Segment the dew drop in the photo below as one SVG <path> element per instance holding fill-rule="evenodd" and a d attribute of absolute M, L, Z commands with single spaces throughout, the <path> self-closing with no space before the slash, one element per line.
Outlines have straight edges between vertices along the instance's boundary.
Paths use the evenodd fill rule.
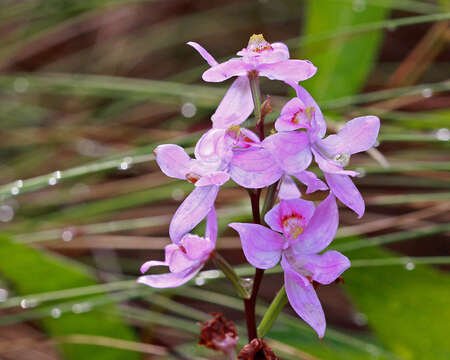
<path fill-rule="evenodd" d="M 183 104 L 181 108 L 181 113 L 184 117 L 188 118 L 192 118 L 196 114 L 197 110 L 196 106 L 192 103 L 191 102 L 187 102 Z"/>
<path fill-rule="evenodd" d="M 336 162 L 343 167 L 344 167 L 349 164 L 350 158 L 350 154 L 346 153 L 341 153 L 343 154 L 338 154 L 334 157 L 334 161 Z"/>
<path fill-rule="evenodd" d="M 205 279 L 215 279 L 219 277 L 221 273 L 217 270 L 206 270 L 208 271 L 203 271 L 201 276 Z"/>
<path fill-rule="evenodd" d="M 48 184 L 51 186 L 53 186 L 57 184 L 58 182 L 57 178 L 52 176 L 52 178 L 51 176 L 48 180 Z"/>
<path fill-rule="evenodd" d="M 13 86 L 14 90 L 18 93 L 22 93 L 26 92 L 29 86 L 29 81 L 25 78 L 17 77 L 19 78 L 16 78 L 13 84 Z"/>
<path fill-rule="evenodd" d="M 12 195 L 18 195 L 20 193 L 20 189 L 18 187 L 14 186 L 15 187 L 12 187 L 10 191 Z"/>
<path fill-rule="evenodd" d="M 407 262 L 405 265 L 405 269 L 409 271 L 411 271 L 415 269 L 415 264 L 412 262 Z"/>
<path fill-rule="evenodd" d="M 426 88 L 422 90 L 422 96 L 425 98 L 431 98 L 429 97 L 433 96 L 433 90 L 429 88 Z"/>
<path fill-rule="evenodd" d="M 366 173 L 365 168 L 359 167 L 354 170 L 356 171 L 360 174 L 357 175 L 358 178 L 362 178 L 366 176 Z"/>
<path fill-rule="evenodd" d="M 134 160 L 130 157 L 126 157 L 124 158 L 123 158 L 119 166 L 119 170 L 128 170 L 130 167 L 133 161 Z"/>
<path fill-rule="evenodd" d="M 354 313 L 353 317 L 352 317 L 355 324 L 359 326 L 363 326 L 367 325 L 368 320 L 367 315 L 363 314 L 365 313 L 355 312 L 357 313 Z"/>
<path fill-rule="evenodd" d="M 436 138 L 440 141 L 449 141 L 450 139 L 450 130 L 446 128 L 440 128 L 442 129 L 438 129 L 435 134 Z"/>
<path fill-rule="evenodd" d="M 6 289 L 0 288 L 0 302 L 5 302 L 7 300 L 9 293 Z"/>
<path fill-rule="evenodd" d="M 57 171 L 54 173 L 54 177 L 57 179 L 61 179 L 62 176 L 61 171 L 57 170 L 59 171 Z"/>
<path fill-rule="evenodd" d="M 204 277 L 203 276 L 199 276 L 195 278 L 195 284 L 198 286 L 203 286 L 205 283 L 206 282 Z"/>
<path fill-rule="evenodd" d="M 179 201 L 183 200 L 185 196 L 185 192 L 181 189 L 179 188 L 177 188 L 173 190 L 171 195 L 173 200 L 178 201 Z"/>
<path fill-rule="evenodd" d="M 61 235 L 61 237 L 64 242 L 70 242 L 73 238 L 74 234 L 72 230 L 68 229 L 64 229 Z"/>
<path fill-rule="evenodd" d="M 251 290 L 251 289 L 253 285 L 253 279 L 251 278 L 241 278 L 240 281 L 241 285 L 247 290 Z"/>
<path fill-rule="evenodd" d="M 60 317 L 62 315 L 62 311 L 58 308 L 53 308 L 50 313 L 52 317 L 56 319 Z"/>
<path fill-rule="evenodd" d="M 3 222 L 8 222 L 12 220 L 14 216 L 14 208 L 8 205 L 1 205 L 0 208 L 0 221 Z"/>
<path fill-rule="evenodd" d="M 18 188 L 22 188 L 23 186 L 23 180 L 17 180 L 15 186 Z"/>
<path fill-rule="evenodd" d="M 366 7 L 366 3 L 365 0 L 354 0 L 353 3 L 353 11 L 357 12 L 361 12 L 365 11 Z"/>
<path fill-rule="evenodd" d="M 22 299 L 20 303 L 21 308 L 25 309 L 30 308 L 36 307 L 38 305 L 38 301 L 35 299 Z"/>

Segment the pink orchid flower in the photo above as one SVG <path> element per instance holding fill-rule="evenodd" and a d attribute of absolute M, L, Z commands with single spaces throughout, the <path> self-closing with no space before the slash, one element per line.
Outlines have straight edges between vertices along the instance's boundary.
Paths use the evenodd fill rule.
<path fill-rule="evenodd" d="M 179 286 L 184 284 L 190 280 L 199 272 L 214 250 L 217 237 L 217 220 L 214 208 L 212 208 L 207 216 L 205 237 L 201 237 L 188 233 L 182 236 L 181 240 L 176 243 L 169 244 L 165 248 L 165 261 L 148 261 L 141 266 L 141 272 L 146 273 L 151 267 L 158 266 L 165 266 L 169 268 L 169 273 L 154 275 L 146 275 L 138 278 L 138 282 L 156 288 L 170 288 Z"/>
<path fill-rule="evenodd" d="M 338 133 L 324 138 L 326 131 L 326 124 L 322 112 L 312 97 L 304 88 L 294 83 L 288 83 L 297 91 L 297 97 L 289 101 L 283 108 L 280 116 L 275 123 L 275 127 L 279 132 L 265 139 L 265 147 L 283 166 L 286 172 L 290 174 L 309 165 L 314 154 L 315 160 L 323 172 L 328 185 L 337 198 L 351 209 L 356 212 L 359 218 L 364 214 L 365 207 L 364 200 L 349 176 L 357 176 L 358 172 L 343 169 L 348 163 L 352 154 L 368 150 L 374 145 L 378 135 L 380 124 L 379 118 L 375 116 L 367 116 L 359 117 L 349 121 Z M 279 144 L 293 144 L 287 148 Z M 302 128 L 307 131 L 295 131 Z"/>
<path fill-rule="evenodd" d="M 318 69 L 311 62 L 304 60 L 297 60 L 289 59 L 289 51 L 286 45 L 280 42 L 272 43 L 267 42 L 261 34 L 250 37 L 247 47 L 238 52 L 239 58 L 234 58 L 219 64 L 209 52 L 196 42 L 188 42 L 205 60 L 212 67 L 203 73 L 202 79 L 208 82 L 220 82 L 235 76 L 239 77 L 232 84 L 212 118 L 214 126 L 227 127 L 241 124 L 253 111 L 253 103 L 248 75 L 253 73 L 274 80 L 297 82 L 305 80 L 313 76 Z M 227 116 L 222 116 L 225 111 Z"/>
<path fill-rule="evenodd" d="M 267 269 L 276 265 L 281 260 L 281 265 L 284 271 L 284 277 L 287 296 L 291 305 L 298 315 L 318 333 L 319 337 L 323 337 L 326 325 L 324 313 L 314 288 L 313 281 L 322 284 L 329 284 L 336 280 L 350 265 L 348 258 L 336 251 L 328 251 L 322 254 L 318 254 L 330 244 L 336 233 L 338 225 L 338 210 L 334 196 L 331 192 L 328 197 L 315 208 L 313 202 L 300 199 L 282 200 L 266 214 L 265 221 L 271 229 L 261 225 L 245 223 L 232 223 L 228 225 L 239 233 L 244 253 L 249 263 L 260 269 Z"/>

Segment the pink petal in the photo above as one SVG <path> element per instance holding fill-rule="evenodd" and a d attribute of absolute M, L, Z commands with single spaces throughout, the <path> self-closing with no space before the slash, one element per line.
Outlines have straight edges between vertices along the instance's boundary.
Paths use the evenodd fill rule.
<path fill-rule="evenodd" d="M 205 237 L 209 239 L 215 245 L 217 239 L 218 233 L 218 228 L 217 217 L 215 209 L 215 207 L 213 206 L 207 216 L 205 233 Z"/>
<path fill-rule="evenodd" d="M 283 172 L 269 152 L 262 148 L 251 148 L 244 150 L 234 151 L 234 155 L 230 164 L 230 174 L 232 179 L 238 184 L 247 188 L 262 188 L 272 184 L 278 180 L 282 176 Z"/>
<path fill-rule="evenodd" d="M 287 103 L 286 103 L 281 112 L 280 117 L 276 120 L 275 125 L 275 129 L 278 131 L 289 131 L 298 129 L 303 128 L 308 128 L 309 124 L 306 122 L 305 107 L 304 103 L 297 97 L 292 99 Z"/>
<path fill-rule="evenodd" d="M 168 264 L 169 265 L 169 269 L 171 273 L 178 273 L 183 272 L 190 268 L 194 266 L 197 266 L 199 262 L 195 259 L 190 258 L 186 253 L 179 248 L 177 251 L 174 251 L 170 258 L 170 260 Z"/>
<path fill-rule="evenodd" d="M 216 111 L 211 117 L 214 128 L 222 129 L 226 129 L 233 125 L 239 125 L 247 119 L 253 111 L 254 106 L 250 88 L 249 80 L 247 76 L 239 76 L 230 87 L 219 105 Z"/>
<path fill-rule="evenodd" d="M 310 282 L 303 276 L 294 271 L 290 265 L 283 258 L 282 265 L 284 272 L 284 277 L 286 292 L 290 304 L 297 314 L 316 331 L 320 339 L 324 336 L 326 326 L 325 317 L 323 310 L 314 288 Z"/>
<path fill-rule="evenodd" d="M 205 186 L 214 185 L 220 186 L 224 184 L 230 179 L 230 175 L 228 173 L 221 171 L 216 171 L 218 172 L 213 172 L 200 178 L 195 184 L 196 187 L 201 187 Z"/>
<path fill-rule="evenodd" d="M 278 197 L 285 200 L 298 198 L 302 195 L 301 194 L 296 184 L 293 180 L 289 175 L 284 175 L 286 176 L 283 176 L 278 194 Z"/>
<path fill-rule="evenodd" d="M 282 132 L 274 134 L 268 137 L 263 141 L 263 145 L 272 155 L 284 171 L 289 174 L 297 173 L 306 169 L 311 162 L 312 158 L 308 137 L 306 133 L 293 131 L 294 132 Z"/>
<path fill-rule="evenodd" d="M 296 255 L 295 258 L 287 257 L 290 265 L 296 271 L 304 274 L 308 273 L 312 278 L 315 281 L 322 284 L 327 285 L 333 282 L 351 265 L 349 259 L 341 253 L 332 250 L 320 255 L 316 254 L 300 255 Z"/>
<path fill-rule="evenodd" d="M 198 43 L 194 42 L 188 42 L 187 44 L 192 47 L 196 50 L 210 66 L 214 66 L 218 64 L 218 63 L 211 54 L 200 45 Z"/>
<path fill-rule="evenodd" d="M 306 170 L 292 175 L 295 177 L 305 185 L 307 186 L 306 194 L 309 194 L 314 192 L 318 190 L 327 190 L 328 188 L 326 184 L 318 178 L 317 177 L 313 172 L 307 171 Z"/>
<path fill-rule="evenodd" d="M 197 261 L 206 261 L 210 254 L 214 249 L 214 245 L 211 240 L 206 238 L 191 234 L 186 234 L 181 241 L 181 243 L 186 251 L 186 255 L 189 259 Z"/>
<path fill-rule="evenodd" d="M 154 152 L 156 156 L 156 161 L 161 169 L 163 173 L 170 177 L 181 179 L 186 179 L 186 174 L 189 173 L 191 160 L 183 148 L 177 145 L 171 144 L 166 144 L 164 145 L 160 145 L 155 148 Z"/>
<path fill-rule="evenodd" d="M 380 124 L 379 118 L 375 116 L 362 116 L 349 121 L 336 135 L 331 135 L 323 140 L 323 145 L 328 153 L 332 156 L 339 154 L 352 154 L 365 151 L 372 147 L 376 140 L 378 135 Z"/>
<path fill-rule="evenodd" d="M 219 164 L 223 161 L 227 162 L 232 157 L 231 146 L 227 142 L 226 135 L 226 131 L 222 129 L 211 129 L 204 133 L 201 137 L 197 142 L 194 153 L 196 159 L 203 161 L 201 162 L 215 163 Z"/>
<path fill-rule="evenodd" d="M 203 80 L 209 82 L 221 82 L 231 77 L 236 76 L 246 76 L 248 71 L 248 65 L 244 63 L 241 59 L 232 59 L 214 66 L 204 72 L 202 76 Z"/>
<path fill-rule="evenodd" d="M 166 262 L 167 261 L 155 261 L 151 260 L 153 261 L 148 261 L 143 264 L 140 269 L 141 273 L 143 274 L 148 271 L 151 267 L 158 266 L 168 266 Z"/>
<path fill-rule="evenodd" d="M 196 187 L 180 206 L 175 213 L 171 221 L 169 228 L 169 234 L 172 241 L 177 244 L 179 243 L 183 236 L 189 232 L 205 218 L 214 204 L 219 188 L 218 186 L 212 185 L 210 186 Z"/>
<path fill-rule="evenodd" d="M 337 204 L 332 193 L 330 193 L 327 198 L 318 205 L 314 212 L 314 213 L 304 231 L 298 238 L 298 241 L 292 244 L 291 249 L 294 253 L 303 254 L 308 254 L 320 252 L 330 244 L 334 238 L 337 230 L 339 221 Z"/>
<path fill-rule="evenodd" d="M 317 70 L 317 69 L 311 62 L 303 60 L 286 60 L 268 64 L 262 64 L 257 67 L 257 69 L 259 72 L 260 76 L 265 76 L 272 80 L 290 81 L 297 82 L 305 80 L 313 76 Z"/>
<path fill-rule="evenodd" d="M 280 214 L 280 204 L 276 204 L 272 209 L 267 212 L 264 218 L 264 222 L 265 221 L 267 225 L 269 225 L 272 230 L 282 233 L 283 232 L 282 219 L 281 215 Z"/>
<path fill-rule="evenodd" d="M 343 203 L 351 209 L 356 212 L 359 219 L 363 216 L 365 209 L 365 204 L 363 199 L 360 193 L 352 181 L 348 176 L 344 175 L 334 174 L 330 174 L 325 172 L 324 175 L 330 189 L 337 198 Z"/>
<path fill-rule="evenodd" d="M 256 224 L 236 223 L 232 223 L 228 225 L 238 232 L 241 239 L 242 247 L 247 260 L 252 265 L 261 269 L 267 269 L 276 265 L 280 259 L 282 250 L 285 244 L 283 236 L 261 225 Z"/>
<path fill-rule="evenodd" d="M 337 164 L 338 163 L 331 159 L 324 156 L 321 151 L 317 149 L 317 143 L 311 149 L 314 156 L 316 162 L 321 170 L 324 172 L 335 174 L 355 176 L 359 173 L 351 170 L 344 170 L 342 166 Z"/>
<path fill-rule="evenodd" d="M 143 284 L 156 288 L 171 288 L 176 287 L 182 285 L 186 283 L 194 277 L 200 270 L 203 264 L 199 264 L 199 267 L 189 268 L 182 272 L 174 273 L 168 273 L 156 275 L 152 275 L 142 276 L 138 278 L 137 282 Z"/>
<path fill-rule="evenodd" d="M 301 86 L 294 82 L 286 82 L 296 90 L 297 95 L 303 102 L 305 107 L 309 107 L 314 109 L 314 115 L 311 122 L 310 137 L 312 141 L 323 138 L 325 135 L 327 127 L 326 122 L 320 108 L 312 96 Z"/>

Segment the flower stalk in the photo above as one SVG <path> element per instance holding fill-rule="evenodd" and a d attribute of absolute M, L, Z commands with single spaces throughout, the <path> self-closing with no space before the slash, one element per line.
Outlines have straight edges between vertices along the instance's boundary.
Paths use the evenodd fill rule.
<path fill-rule="evenodd" d="M 263 338 L 268 332 L 284 307 L 287 304 L 288 300 L 285 289 L 284 284 L 281 289 L 280 289 L 267 310 L 257 329 L 257 333 L 259 338 Z"/>
<path fill-rule="evenodd" d="M 216 251 L 211 255 L 211 259 L 218 268 L 219 268 L 235 287 L 240 297 L 244 299 L 248 299 L 252 296 L 245 287 L 241 283 L 241 279 L 236 273 L 231 265 Z"/>

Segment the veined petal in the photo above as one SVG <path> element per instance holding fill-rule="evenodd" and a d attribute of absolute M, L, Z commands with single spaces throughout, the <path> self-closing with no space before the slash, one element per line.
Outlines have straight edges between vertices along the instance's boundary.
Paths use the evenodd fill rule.
<path fill-rule="evenodd" d="M 247 75 L 249 69 L 247 64 L 246 64 L 240 59 L 235 58 L 219 64 L 212 67 L 204 72 L 202 76 L 203 80 L 209 82 L 221 82 L 231 77 L 236 76 L 243 76 Z"/>
<path fill-rule="evenodd" d="M 283 170 L 289 174 L 297 173 L 306 169 L 311 162 L 312 158 L 308 136 L 303 132 L 291 132 L 282 132 L 274 134 L 263 140 L 263 147 L 269 151 Z"/>
<path fill-rule="evenodd" d="M 295 177 L 305 185 L 307 186 L 306 194 L 309 194 L 314 192 L 318 190 L 326 190 L 328 189 L 327 185 L 316 176 L 313 172 L 307 171 L 306 170 L 299 173 L 291 174 Z"/>
<path fill-rule="evenodd" d="M 283 172 L 269 152 L 263 148 L 248 148 L 250 149 L 234 151 L 234 154 L 230 164 L 230 174 L 232 179 L 238 184 L 247 188 L 262 188 L 272 184 L 278 180 L 282 176 Z"/>
<path fill-rule="evenodd" d="M 138 278 L 137 282 L 143 284 L 156 288 L 171 288 L 176 287 L 182 285 L 186 283 L 194 277 L 199 272 L 203 265 L 204 264 L 199 264 L 197 267 L 189 268 L 182 272 L 174 273 L 169 273 L 154 275 L 150 275 L 142 276 Z"/>
<path fill-rule="evenodd" d="M 319 255 L 315 254 L 302 255 L 298 254 L 294 257 L 286 256 L 286 258 L 293 269 L 300 273 L 309 274 L 314 281 L 326 285 L 335 281 L 345 270 L 349 268 L 351 264 L 348 258 L 339 252 L 331 250 Z"/>
<path fill-rule="evenodd" d="M 335 174 L 331 174 L 324 172 L 325 178 L 327 182 L 330 189 L 337 198 L 343 203 L 355 212 L 360 219 L 363 215 L 365 210 L 365 204 L 363 199 L 360 193 L 352 181 L 349 177 L 345 175 Z"/>
<path fill-rule="evenodd" d="M 195 184 L 196 187 L 201 187 L 205 186 L 214 185 L 220 186 L 224 184 L 230 179 L 230 175 L 227 173 L 223 171 L 217 171 L 206 175 L 200 178 Z"/>
<path fill-rule="evenodd" d="M 186 179 L 186 174 L 189 173 L 191 160 L 189 156 L 182 147 L 172 144 L 167 144 L 163 145 L 160 145 L 155 148 L 154 152 L 156 156 L 156 161 L 163 173 L 170 177 L 181 179 Z"/>
<path fill-rule="evenodd" d="M 257 69 L 260 75 L 267 77 L 272 80 L 290 81 L 297 82 L 305 80 L 311 77 L 316 73 L 317 69 L 311 62 L 303 60 L 283 60 L 285 61 L 274 62 L 276 63 L 264 64 L 258 65 Z"/>
<path fill-rule="evenodd" d="M 218 233 L 218 228 L 217 217 L 215 209 L 215 207 L 213 206 L 207 216 L 205 233 L 205 237 L 209 239 L 215 245 L 217 239 Z"/>
<path fill-rule="evenodd" d="M 226 134 L 226 130 L 220 129 L 211 129 L 204 133 L 201 137 L 197 142 L 195 148 L 194 155 L 195 153 L 195 158 L 204 162 L 220 164 L 222 161 L 227 162 L 231 159 L 232 154 L 231 150 L 231 146 L 227 143 Z"/>
<path fill-rule="evenodd" d="M 203 58 L 210 66 L 214 66 L 218 64 L 218 63 L 211 54 L 200 45 L 198 43 L 194 42 L 189 42 L 186 44 L 194 48 Z"/>
<path fill-rule="evenodd" d="M 331 191 L 327 198 L 318 205 L 307 226 L 303 232 L 298 238 L 298 241 L 291 245 L 291 252 L 298 254 L 308 254 L 320 252 L 330 244 L 334 238 L 337 230 L 339 221 L 337 204 Z"/>
<path fill-rule="evenodd" d="M 301 194 L 294 180 L 288 175 L 284 175 L 281 182 L 280 187 L 278 194 L 279 199 L 293 199 L 300 198 Z"/>
<path fill-rule="evenodd" d="M 233 125 L 239 125 L 247 119 L 253 111 L 254 106 L 250 88 L 249 80 L 247 76 L 239 76 L 230 87 L 212 117 L 213 127 L 219 129 L 227 129 Z"/>
<path fill-rule="evenodd" d="M 303 276 L 294 271 L 285 259 L 282 259 L 282 266 L 284 270 L 284 277 L 286 292 L 289 302 L 292 307 L 299 316 L 315 330 L 320 338 L 324 336 L 326 325 L 325 316 L 321 305 L 314 288 L 310 282 Z"/>
<path fill-rule="evenodd" d="M 238 223 L 232 223 L 228 225 L 238 232 L 241 240 L 243 250 L 247 260 L 252 265 L 261 269 L 267 269 L 276 265 L 280 259 L 282 250 L 285 244 L 285 239 L 279 234 L 261 225 L 256 224 Z"/>
<path fill-rule="evenodd" d="M 210 186 L 196 187 L 180 206 L 175 213 L 171 221 L 169 228 L 169 234 L 171 239 L 174 243 L 178 244 L 184 235 L 188 233 L 206 217 L 213 205 L 218 193 L 219 187 L 211 184 Z"/>
<path fill-rule="evenodd" d="M 349 121 L 337 134 L 329 136 L 322 141 L 323 146 L 330 155 L 334 156 L 340 154 L 349 154 L 349 155 L 367 150 L 373 146 L 377 138 L 379 130 L 380 124 L 379 118 L 375 116 L 362 116 Z"/>

